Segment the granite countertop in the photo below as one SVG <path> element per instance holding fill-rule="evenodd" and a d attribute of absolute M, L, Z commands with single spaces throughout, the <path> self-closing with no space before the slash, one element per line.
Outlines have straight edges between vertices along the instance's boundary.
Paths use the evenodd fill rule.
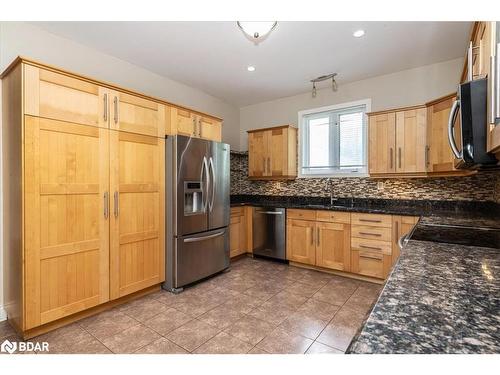
<path fill-rule="evenodd" d="M 338 199 L 334 206 L 329 205 L 329 198 L 307 197 L 246 196 L 231 196 L 232 205 L 247 204 L 291 208 L 325 209 L 330 210 L 420 216 L 418 224 L 404 247 L 398 260 L 387 280 L 381 294 L 361 329 L 351 343 L 346 353 L 500 353 L 500 205 L 490 202 L 436 201 L 415 201 L 372 199 Z"/>
<path fill-rule="evenodd" d="M 389 277 L 380 296 L 361 331 L 348 348 L 348 353 L 500 353 L 500 253 L 498 249 L 423 241 L 410 240 L 402 251 L 399 261 Z"/>

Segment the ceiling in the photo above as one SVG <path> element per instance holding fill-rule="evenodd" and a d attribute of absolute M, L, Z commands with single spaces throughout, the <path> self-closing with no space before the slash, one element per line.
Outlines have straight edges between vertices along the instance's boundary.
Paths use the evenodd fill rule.
<path fill-rule="evenodd" d="M 234 22 L 33 22 L 38 26 L 54 34 L 71 39 L 159 74 L 191 86 L 238 106 L 243 106 L 306 92 L 311 89 L 310 79 L 337 71 L 339 87 L 345 83 L 464 56 L 471 22 L 279 22 L 274 31 L 260 44 L 255 45 L 245 37 Z M 362 28 L 367 32 L 363 38 L 354 38 L 352 32 Z M 257 69 L 253 72 L 247 71 L 247 65 L 254 65 Z M 317 87 L 327 87 L 330 83 L 322 82 Z"/>

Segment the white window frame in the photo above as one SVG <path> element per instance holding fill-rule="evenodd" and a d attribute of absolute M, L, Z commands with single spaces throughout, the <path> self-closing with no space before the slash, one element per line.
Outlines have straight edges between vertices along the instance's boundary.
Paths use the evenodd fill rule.
<path fill-rule="evenodd" d="M 368 170 L 368 126 L 366 113 L 371 112 L 371 98 L 349 102 L 300 111 L 298 113 L 298 127 L 299 131 L 298 142 L 298 178 L 314 178 L 337 177 L 369 177 Z M 305 123 L 304 118 L 306 115 L 317 114 L 324 112 L 346 109 L 353 107 L 357 107 L 359 106 L 365 106 L 365 114 L 363 119 L 364 123 L 365 150 L 364 150 L 366 169 L 366 173 L 352 172 L 349 171 L 345 172 L 330 173 L 322 174 L 302 174 L 303 162 L 303 148 L 302 139 L 305 139 Z"/>

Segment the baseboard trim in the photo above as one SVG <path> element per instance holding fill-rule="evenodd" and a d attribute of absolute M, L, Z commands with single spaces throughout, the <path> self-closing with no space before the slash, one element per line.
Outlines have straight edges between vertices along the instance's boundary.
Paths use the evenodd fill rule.
<path fill-rule="evenodd" d="M 7 313 L 5 309 L 4 310 L 3 306 L 0 306 L 0 321 L 8 320 L 7 319 Z"/>

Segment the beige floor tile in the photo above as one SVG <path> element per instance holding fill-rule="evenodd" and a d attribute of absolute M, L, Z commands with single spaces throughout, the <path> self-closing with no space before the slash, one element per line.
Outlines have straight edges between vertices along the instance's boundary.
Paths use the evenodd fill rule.
<path fill-rule="evenodd" d="M 251 316 L 247 315 L 242 318 L 233 324 L 229 327 L 225 329 L 225 332 L 240 339 L 250 344 L 255 345 L 260 341 L 274 329 L 275 325 L 269 323 Z"/>
<path fill-rule="evenodd" d="M 278 309 L 282 308 L 294 310 L 298 309 L 302 305 L 306 302 L 308 298 L 304 296 L 299 295 L 286 291 L 282 291 L 277 294 L 271 298 L 262 305 L 265 309 L 268 306 L 273 306 Z"/>
<path fill-rule="evenodd" d="M 258 298 L 243 294 L 239 294 L 241 295 L 234 297 L 230 299 L 222 305 L 229 309 L 233 309 L 245 314 L 249 313 L 250 311 L 264 303 L 264 301 L 259 299 Z"/>
<path fill-rule="evenodd" d="M 15 331 L 8 322 L 9 321 L 3 321 L 1 322 L 0 323 L 0 340 L 2 340 L 2 341 L 7 337 L 15 335 L 16 333 Z"/>
<path fill-rule="evenodd" d="M 304 337 L 300 335 L 287 332 L 282 329 L 283 328 L 278 327 L 261 341 L 257 345 L 257 347 L 271 354 L 301 354 L 306 352 L 306 351 L 313 342 L 313 340 Z"/>
<path fill-rule="evenodd" d="M 178 345 L 191 352 L 216 335 L 220 330 L 201 321 L 197 320 L 193 320 L 171 332 L 167 336 L 168 339 Z"/>
<path fill-rule="evenodd" d="M 340 350 L 345 351 L 353 338 L 363 323 L 365 315 L 343 306 L 328 325 L 318 337 L 317 341 Z"/>
<path fill-rule="evenodd" d="M 312 318 L 316 318 L 317 319 L 326 321 L 330 321 L 336 313 L 340 308 L 340 306 L 334 305 L 311 298 L 309 299 L 302 305 L 297 309 L 297 312 L 303 313 Z"/>
<path fill-rule="evenodd" d="M 260 349 L 256 347 L 252 348 L 248 353 L 249 354 L 262 354 L 267 355 L 270 353 L 268 353 L 262 349 Z"/>
<path fill-rule="evenodd" d="M 357 283 L 341 282 L 333 281 L 328 283 L 324 286 L 317 292 L 313 296 L 313 298 L 321 301 L 329 303 L 335 305 L 341 306 L 348 300 L 358 287 Z"/>
<path fill-rule="evenodd" d="M 344 354 L 344 352 L 328 346 L 318 342 L 314 342 L 309 348 L 306 353 L 307 354 Z"/>
<path fill-rule="evenodd" d="M 43 342 L 49 342 L 49 353 L 69 353 L 72 347 L 80 341 L 87 340 L 92 336 L 82 328 L 76 323 L 73 323 L 67 326 L 62 327 L 48 333 L 41 335 L 29 340 L 29 341 L 42 343 Z"/>
<path fill-rule="evenodd" d="M 260 300 L 265 301 L 269 299 L 280 292 L 282 288 L 276 286 L 266 285 L 258 285 L 254 287 L 253 287 L 242 292 L 242 293 L 246 295 L 251 296 Z"/>
<path fill-rule="evenodd" d="M 298 282 L 295 282 L 291 285 L 286 287 L 285 290 L 286 291 L 290 293 L 300 295 L 308 298 L 313 296 L 322 286 L 322 284 L 318 285 L 305 284 L 297 281 Z"/>
<path fill-rule="evenodd" d="M 238 277 L 231 279 L 225 281 L 222 285 L 225 288 L 231 289 L 239 292 L 243 292 L 253 287 L 257 286 L 257 283 L 251 278 L 247 278 L 249 277 L 241 276 L 243 277 Z"/>
<path fill-rule="evenodd" d="M 206 312 L 211 310 L 221 304 L 221 302 L 212 300 L 208 298 L 203 298 L 196 296 L 191 296 L 181 302 L 172 305 L 173 308 L 191 316 L 194 318 L 200 316 Z"/>
<path fill-rule="evenodd" d="M 189 354 L 189 352 L 165 338 L 163 337 L 141 348 L 134 353 L 138 354 Z"/>
<path fill-rule="evenodd" d="M 213 309 L 198 317 L 198 319 L 210 325 L 222 330 L 226 328 L 244 316 L 245 314 L 236 308 L 229 308 L 225 303 Z"/>
<path fill-rule="evenodd" d="M 323 285 L 327 283 L 332 280 L 333 276 L 329 274 L 320 272 L 319 271 L 307 270 L 307 271 L 302 278 L 298 279 L 299 282 L 313 286 L 318 286 Z"/>
<path fill-rule="evenodd" d="M 153 317 L 158 314 L 163 312 L 167 310 L 167 306 L 159 301 L 145 298 L 141 298 L 130 303 L 120 309 L 120 311 L 129 316 L 141 322 L 143 322 Z"/>
<path fill-rule="evenodd" d="M 195 350 L 194 353 L 203 354 L 245 354 L 254 347 L 246 342 L 242 341 L 235 337 L 224 332 L 221 332 Z"/>
<path fill-rule="evenodd" d="M 161 336 L 149 328 L 143 325 L 138 325 L 107 338 L 103 341 L 104 345 L 110 349 L 114 353 L 132 353 L 148 344 L 159 339 Z"/>
<path fill-rule="evenodd" d="M 298 313 L 296 312 L 278 326 L 287 332 L 300 335 L 311 339 L 315 340 L 322 331 L 328 324 L 328 320 L 322 320 L 312 317 L 311 317 L 304 313 Z"/>
<path fill-rule="evenodd" d="M 99 340 L 102 341 L 107 338 L 134 326 L 140 324 L 138 321 L 127 315 L 115 309 L 113 309 L 79 321 L 79 325 Z"/>
<path fill-rule="evenodd" d="M 248 315 L 252 316 L 256 318 L 264 321 L 274 326 L 276 326 L 280 324 L 295 312 L 295 310 L 283 305 L 284 306 L 279 306 L 276 304 L 269 305 L 263 305 L 251 311 Z"/>
<path fill-rule="evenodd" d="M 355 310 L 360 313 L 365 314 L 369 312 L 372 308 L 376 301 L 380 292 L 380 290 L 376 288 L 359 287 L 351 296 L 347 301 L 344 306 Z"/>
<path fill-rule="evenodd" d="M 175 329 L 187 323 L 193 319 L 192 317 L 184 313 L 172 308 L 168 308 L 168 309 L 161 313 L 144 322 L 144 325 L 152 329 L 161 335 L 164 336 Z"/>

